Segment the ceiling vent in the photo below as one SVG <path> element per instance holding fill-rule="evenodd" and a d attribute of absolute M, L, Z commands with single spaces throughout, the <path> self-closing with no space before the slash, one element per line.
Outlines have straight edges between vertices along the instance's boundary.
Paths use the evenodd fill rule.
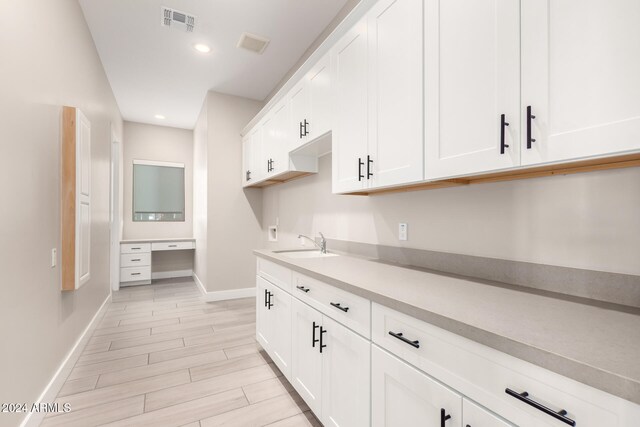
<path fill-rule="evenodd" d="M 195 24 L 195 16 L 191 14 L 166 7 L 162 6 L 161 9 L 161 25 L 169 27 L 173 27 L 187 32 L 193 32 Z"/>
<path fill-rule="evenodd" d="M 266 48 L 270 41 L 269 39 L 245 32 L 241 36 L 236 47 L 243 48 L 258 54 L 262 54 Z"/>

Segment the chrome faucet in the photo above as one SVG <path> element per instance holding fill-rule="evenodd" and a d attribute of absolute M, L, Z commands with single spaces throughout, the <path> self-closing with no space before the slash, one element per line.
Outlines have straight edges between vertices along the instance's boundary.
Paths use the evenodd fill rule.
<path fill-rule="evenodd" d="M 320 231 L 319 233 L 321 239 L 320 243 L 318 243 L 313 239 L 305 235 L 300 234 L 299 233 L 298 238 L 305 238 L 310 241 L 319 248 L 322 254 L 326 254 L 327 252 L 326 246 L 327 244 L 326 240 L 324 236 Z"/>

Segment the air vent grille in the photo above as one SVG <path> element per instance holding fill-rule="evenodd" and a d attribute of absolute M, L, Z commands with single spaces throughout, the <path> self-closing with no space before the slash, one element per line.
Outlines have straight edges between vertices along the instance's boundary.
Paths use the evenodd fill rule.
<path fill-rule="evenodd" d="M 191 14 L 181 11 L 175 10 L 167 7 L 161 6 L 161 25 L 169 27 L 172 27 L 183 30 L 187 32 L 193 32 L 195 25 L 195 16 Z"/>
<path fill-rule="evenodd" d="M 269 39 L 259 36 L 245 32 L 241 36 L 236 47 L 246 49 L 255 53 L 262 54 L 265 50 L 270 41 Z"/>

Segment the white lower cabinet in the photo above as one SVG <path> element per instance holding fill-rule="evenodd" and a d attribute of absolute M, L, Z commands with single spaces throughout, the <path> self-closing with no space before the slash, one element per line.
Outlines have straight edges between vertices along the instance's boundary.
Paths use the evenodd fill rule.
<path fill-rule="evenodd" d="M 322 322 L 322 314 L 298 300 L 294 298 L 292 304 L 292 313 L 291 317 L 292 325 L 292 367 L 291 382 L 293 386 L 303 398 L 312 411 L 319 417 L 321 410 L 322 364 L 322 355 L 320 351 L 320 330 Z"/>
<path fill-rule="evenodd" d="M 322 344 L 326 346 L 322 350 L 322 421 L 325 427 L 369 426 L 370 410 L 370 342 L 332 319 L 324 316 L 322 328 L 323 335 Z"/>
<path fill-rule="evenodd" d="M 489 411 L 472 402 L 467 399 L 463 399 L 463 427 L 512 427 L 513 425 L 501 419 Z"/>
<path fill-rule="evenodd" d="M 372 427 L 462 427 L 462 397 L 452 390 L 419 371 L 400 359 L 373 345 L 372 350 L 372 376 L 371 380 L 372 394 Z"/>
<path fill-rule="evenodd" d="M 346 427 L 369 426 L 370 400 L 370 342 L 347 328 L 300 301 L 294 298 L 292 305 L 292 384 L 308 405 L 325 426 Z"/>
<path fill-rule="evenodd" d="M 261 278 L 257 277 L 257 283 L 258 291 L 256 319 L 257 334 L 257 338 L 260 343 L 269 353 L 277 367 L 282 371 L 286 378 L 290 378 L 291 372 L 291 296 L 283 290 Z"/>

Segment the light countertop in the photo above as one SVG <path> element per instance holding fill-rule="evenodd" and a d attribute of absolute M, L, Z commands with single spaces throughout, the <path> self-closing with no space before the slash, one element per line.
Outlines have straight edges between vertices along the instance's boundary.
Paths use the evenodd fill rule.
<path fill-rule="evenodd" d="M 164 238 L 160 239 L 156 238 L 154 239 L 135 239 L 121 240 L 120 243 L 123 244 L 148 243 L 173 242 L 191 241 L 191 242 L 195 241 L 195 238 Z"/>
<path fill-rule="evenodd" d="M 583 301 L 532 292 L 512 286 L 392 265 L 344 255 L 335 257 L 294 259 L 266 250 L 255 250 L 256 255 L 414 317 L 575 380 L 631 401 L 640 404 L 640 311 L 607 304 L 588 304 Z"/>

